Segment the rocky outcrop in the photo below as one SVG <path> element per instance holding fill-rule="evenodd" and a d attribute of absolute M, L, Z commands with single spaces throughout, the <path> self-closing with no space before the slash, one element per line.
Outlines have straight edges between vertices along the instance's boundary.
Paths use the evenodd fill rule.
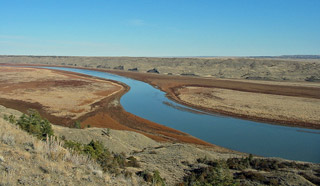
<path fill-rule="evenodd" d="M 159 71 L 155 68 L 148 70 L 147 73 L 155 73 L 159 74 Z"/>
<path fill-rule="evenodd" d="M 199 76 L 195 74 L 190 72 L 186 72 L 188 73 L 182 73 L 179 75 L 186 76 Z"/>
<path fill-rule="evenodd" d="M 113 68 L 113 69 L 118 70 L 124 70 L 124 66 L 120 65 L 118 66 Z"/>
<path fill-rule="evenodd" d="M 128 69 L 128 71 L 133 71 L 137 72 L 138 70 L 138 68 L 130 68 L 132 69 Z"/>

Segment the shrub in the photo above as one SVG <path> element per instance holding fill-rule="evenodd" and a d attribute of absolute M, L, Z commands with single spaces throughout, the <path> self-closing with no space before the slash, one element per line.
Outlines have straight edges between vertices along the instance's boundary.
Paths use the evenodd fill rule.
<path fill-rule="evenodd" d="M 239 183 L 234 180 L 232 174 L 230 173 L 228 168 L 225 162 L 220 162 L 208 161 L 210 165 L 207 167 L 200 168 L 191 170 L 190 174 L 184 177 L 184 182 L 179 184 L 182 185 L 192 185 L 221 186 L 232 186 L 239 185 Z M 205 159 L 199 159 L 198 162 L 208 162 L 203 160 Z"/>
<path fill-rule="evenodd" d="M 119 153 L 121 154 L 114 154 L 114 160 L 113 158 L 114 163 L 118 164 L 118 166 L 122 168 L 126 167 L 127 164 L 125 154 L 123 153 Z"/>
<path fill-rule="evenodd" d="M 126 159 L 130 160 L 128 161 L 126 166 L 129 167 L 135 167 L 139 168 L 140 166 L 140 165 L 135 157 L 131 156 L 130 157 Z"/>
<path fill-rule="evenodd" d="M 245 172 L 238 173 L 236 174 L 236 178 L 243 178 L 248 179 L 254 181 L 258 181 L 258 182 L 266 184 L 269 183 L 268 179 L 261 174 L 257 172 L 247 171 L 243 171 Z"/>
<path fill-rule="evenodd" d="M 141 177 L 147 182 L 152 182 L 152 178 L 153 176 L 148 172 L 144 170 L 145 171 L 140 171 L 136 173 L 137 175 Z"/>
<path fill-rule="evenodd" d="M 24 114 L 16 121 L 15 122 L 21 129 L 26 131 L 31 134 L 42 140 L 44 140 L 48 137 L 54 136 L 53 135 L 54 133 L 51 125 L 49 121 L 45 119 L 42 119 L 42 118 L 38 112 L 34 110 L 29 110 L 28 113 L 28 115 Z M 14 117 L 10 117 L 9 115 L 9 121 L 12 122 L 14 121 Z"/>
<path fill-rule="evenodd" d="M 74 126 L 74 128 L 81 129 L 81 125 L 80 121 L 75 121 Z"/>
<path fill-rule="evenodd" d="M 248 168 L 250 166 L 250 162 L 248 158 L 230 158 L 227 160 L 227 164 L 230 169 L 238 170 L 242 170 Z"/>
<path fill-rule="evenodd" d="M 278 166 L 279 162 L 277 160 L 263 159 L 255 159 L 251 161 L 250 164 L 252 168 L 259 170 L 267 171 L 278 170 Z"/>
<path fill-rule="evenodd" d="M 155 170 L 153 173 L 152 180 L 153 185 L 158 185 L 165 186 L 165 181 L 160 175 L 159 171 Z"/>
<path fill-rule="evenodd" d="M 105 148 L 101 142 L 92 140 L 89 144 L 82 144 L 77 142 L 71 141 L 65 141 L 64 147 L 72 149 L 75 151 L 81 154 L 85 154 L 97 161 L 98 164 L 102 167 L 103 171 L 112 173 L 119 174 L 120 172 L 119 168 L 123 168 L 127 166 L 127 162 L 126 159 L 125 154 L 113 154 L 113 157 L 112 155 L 107 148 Z"/>
<path fill-rule="evenodd" d="M 11 114 L 12 115 L 8 116 L 5 114 L 4 113 L 3 118 L 4 120 L 9 122 L 13 124 L 17 123 L 16 122 L 16 120 L 15 116 Z"/>
<path fill-rule="evenodd" d="M 4 113 L 3 118 L 5 121 L 9 121 L 9 119 L 7 115 L 5 114 Z"/>
<path fill-rule="evenodd" d="M 84 151 L 86 154 L 90 155 L 93 159 L 97 159 L 106 149 L 103 146 L 101 142 L 92 140 L 89 144 L 85 146 Z"/>
<path fill-rule="evenodd" d="M 80 143 L 73 141 L 69 140 L 65 140 L 64 143 L 64 147 L 70 149 L 71 149 L 79 153 L 82 153 L 83 149 L 83 145 Z"/>

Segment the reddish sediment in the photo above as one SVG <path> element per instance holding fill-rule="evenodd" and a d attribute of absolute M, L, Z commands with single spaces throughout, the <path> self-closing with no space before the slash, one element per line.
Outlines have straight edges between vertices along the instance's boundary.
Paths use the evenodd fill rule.
<path fill-rule="evenodd" d="M 82 127 L 89 125 L 92 127 L 108 128 L 122 130 L 134 131 L 145 135 L 159 142 L 178 142 L 195 144 L 214 148 L 221 151 L 229 151 L 225 149 L 214 145 L 194 137 L 190 135 L 168 127 L 158 124 L 126 112 L 120 104 L 115 105 L 110 103 L 116 100 L 119 104 L 120 97 L 128 91 L 131 88 L 120 82 L 111 81 L 123 87 L 123 89 L 114 94 L 110 95 L 111 92 L 98 92 L 99 95 L 106 95 L 105 98 L 92 104 L 93 111 L 86 114 L 75 120 L 68 117 L 59 117 L 51 114 L 39 103 L 32 103 L 25 100 L 20 100 L 0 98 L 0 105 L 18 110 L 24 113 L 26 113 L 28 109 L 35 109 L 44 117 L 48 119 L 52 123 L 69 127 L 72 127 L 75 121 L 78 120 L 82 122 Z M 80 79 L 79 81 L 66 81 L 60 82 L 50 81 L 46 82 L 46 81 L 41 82 L 41 86 L 52 86 L 58 83 L 61 86 L 66 86 L 70 87 L 77 86 L 83 83 Z M 96 78 L 86 75 L 70 72 L 56 70 L 52 70 L 53 72 L 76 78 L 91 78 L 99 80 L 105 80 L 100 78 Z M 20 88 L 29 86 L 33 83 L 24 83 Z M 31 89 L 39 87 L 36 81 L 35 86 L 31 86 Z M 76 108 L 70 112 L 79 112 Z M 82 105 L 87 103 L 78 103 Z M 19 86 L 19 82 L 18 84 L 15 86 Z"/>
<path fill-rule="evenodd" d="M 179 76 L 162 75 L 149 73 L 130 72 L 118 70 L 111 70 L 90 68 L 78 67 L 73 67 L 54 65 L 40 65 L 43 66 L 52 66 L 72 68 L 79 68 L 105 72 L 127 77 L 148 83 L 161 90 L 167 93 L 167 97 L 179 103 L 208 112 L 216 114 L 220 114 L 254 121 L 270 123 L 271 124 L 299 127 L 315 129 L 320 129 L 320 125 L 299 120 L 293 120 L 289 118 L 282 120 L 271 118 L 259 117 L 234 113 L 229 112 L 217 109 L 213 109 L 191 104 L 187 102 L 180 100 L 178 96 L 179 94 L 177 90 L 181 88 L 189 86 L 196 87 L 200 87 L 217 88 L 240 91 L 246 92 L 267 94 L 308 98 L 320 99 L 320 87 L 314 87 L 283 85 L 259 83 L 259 80 L 253 83 L 249 82 L 226 79 L 220 79 L 199 77 Z M 16 64 L 16 66 L 23 66 L 23 64 Z"/>

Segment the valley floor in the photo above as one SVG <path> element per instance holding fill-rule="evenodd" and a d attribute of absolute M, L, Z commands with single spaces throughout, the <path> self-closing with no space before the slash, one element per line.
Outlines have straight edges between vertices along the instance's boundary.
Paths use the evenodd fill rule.
<path fill-rule="evenodd" d="M 108 72 L 132 78 L 138 80 L 146 82 L 166 92 L 168 97 L 182 104 L 197 108 L 204 111 L 246 119 L 271 123 L 278 125 L 282 125 L 302 127 L 316 129 L 320 129 L 320 118 L 318 111 L 320 108 L 320 83 L 312 82 L 281 82 L 267 81 L 247 80 L 221 79 L 197 77 L 190 77 L 174 76 L 129 72 L 108 70 Z"/>

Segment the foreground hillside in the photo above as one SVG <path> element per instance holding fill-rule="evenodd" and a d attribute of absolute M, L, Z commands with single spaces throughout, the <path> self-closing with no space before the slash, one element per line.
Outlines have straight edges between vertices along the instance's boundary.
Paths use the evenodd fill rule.
<path fill-rule="evenodd" d="M 0 106 L 0 177 L 0 185 L 43 185 L 47 184 L 52 185 L 160 185 L 204 185 L 310 185 L 318 185 L 320 181 L 320 165 L 311 163 L 290 161 L 279 159 L 254 157 L 236 153 L 220 153 L 206 147 L 177 143 L 160 143 L 142 135 L 134 132 L 96 128 L 80 129 L 74 129 L 57 126 L 53 126 L 54 133 L 60 140 L 59 144 L 54 140 L 41 141 L 20 129 L 15 125 L 3 120 L 4 115 L 12 115 L 18 118 L 21 114 L 20 112 Z M 64 143 L 86 144 L 93 140 L 100 141 L 109 151 L 131 160 L 135 160 L 134 166 L 118 167 L 121 172 L 115 172 L 112 168 L 105 169 L 92 158 L 74 153 L 70 150 L 64 148 Z M 150 172 L 158 172 L 159 177 L 155 178 Z M 163 182 L 156 182 L 157 179 L 163 179 Z"/>
<path fill-rule="evenodd" d="M 234 58 L 230 57 L 212 58 L 161 58 L 139 57 L 79 57 L 57 56 L 0 56 L 0 63 L 33 64 L 60 65 L 97 68 L 106 69 L 115 69 L 129 71 L 147 72 L 148 71 L 163 74 L 175 75 L 196 76 L 222 78 L 251 79 L 252 80 L 305 81 L 320 81 L 320 59 L 299 59 L 267 58 Z"/>
<path fill-rule="evenodd" d="M 97 163 L 86 156 L 82 155 L 73 154 L 72 151 L 63 147 L 61 142 L 57 142 L 53 140 L 46 141 L 42 141 L 20 129 L 16 126 L 3 119 L 3 115 L 13 115 L 17 118 L 23 113 L 0 106 L 0 185 L 132 185 L 130 184 L 137 185 L 144 184 L 143 180 L 133 175 L 131 178 L 121 175 L 116 177 L 109 173 L 104 173 L 101 168 Z"/>

